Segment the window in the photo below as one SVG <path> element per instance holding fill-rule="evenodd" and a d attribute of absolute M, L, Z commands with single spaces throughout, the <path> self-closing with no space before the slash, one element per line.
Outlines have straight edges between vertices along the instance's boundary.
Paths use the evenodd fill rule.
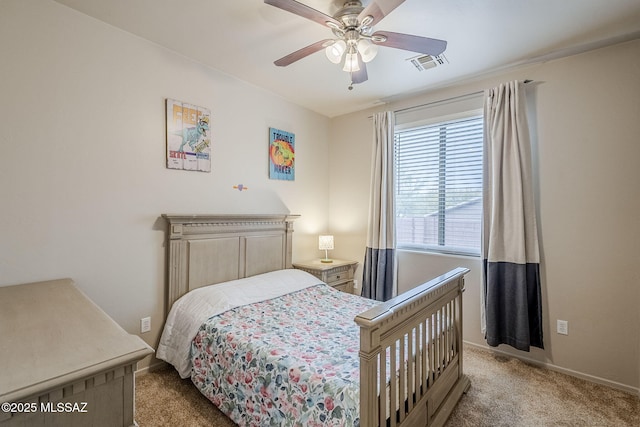
<path fill-rule="evenodd" d="M 398 248 L 415 249 L 467 255 L 479 255 L 481 246 L 483 132 L 483 116 L 473 116 L 421 126 L 396 129 L 395 136 L 396 188 L 396 231 Z"/>

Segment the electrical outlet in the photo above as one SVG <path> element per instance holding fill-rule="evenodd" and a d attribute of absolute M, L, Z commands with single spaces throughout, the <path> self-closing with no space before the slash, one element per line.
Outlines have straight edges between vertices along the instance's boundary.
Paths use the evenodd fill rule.
<path fill-rule="evenodd" d="M 149 332 L 151 329 L 151 319 L 150 317 L 146 317 L 141 319 L 141 333 Z"/>
<path fill-rule="evenodd" d="M 358 280 L 354 279 L 353 282 L 353 288 L 356 289 L 358 288 Z"/>
<path fill-rule="evenodd" d="M 568 335 L 568 321 L 564 320 L 557 320 L 557 333 L 559 334 Z"/>

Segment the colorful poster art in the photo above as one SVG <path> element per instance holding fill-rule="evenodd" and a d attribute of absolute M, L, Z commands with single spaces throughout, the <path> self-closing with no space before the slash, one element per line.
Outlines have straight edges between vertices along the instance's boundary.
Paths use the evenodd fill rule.
<path fill-rule="evenodd" d="M 204 108 L 172 99 L 166 99 L 167 168 L 211 172 L 211 137 L 210 128 L 211 114 L 209 109 Z"/>
<path fill-rule="evenodd" d="M 269 178 L 272 179 L 293 181 L 295 177 L 295 134 L 273 128 L 269 128 Z"/>

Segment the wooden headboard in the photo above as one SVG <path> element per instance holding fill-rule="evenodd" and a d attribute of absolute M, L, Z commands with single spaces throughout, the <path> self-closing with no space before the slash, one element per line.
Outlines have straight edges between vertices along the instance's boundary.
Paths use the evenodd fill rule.
<path fill-rule="evenodd" d="M 280 269 L 292 268 L 292 244 L 293 222 L 300 215 L 182 215 L 162 214 L 169 224 L 167 249 L 168 281 L 168 309 L 181 296 L 194 289 L 204 286 L 242 278 Z"/>

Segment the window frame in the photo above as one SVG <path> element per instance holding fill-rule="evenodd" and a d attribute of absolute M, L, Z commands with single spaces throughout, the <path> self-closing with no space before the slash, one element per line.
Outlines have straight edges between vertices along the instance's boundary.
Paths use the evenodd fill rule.
<path fill-rule="evenodd" d="M 394 158 L 397 152 L 397 143 L 396 136 L 397 132 L 417 128 L 435 125 L 441 123 L 460 121 L 473 118 L 480 118 L 484 127 L 484 112 L 482 108 L 476 108 L 453 114 L 441 115 L 433 117 L 397 124 L 394 129 Z M 407 243 L 401 243 L 397 241 L 397 249 L 402 250 L 418 252 L 460 256 L 477 258 L 481 256 L 482 246 L 482 238 L 480 235 L 477 248 L 473 249 L 466 247 L 453 246 L 451 245 Z M 397 167 L 394 172 L 395 176 L 395 184 L 394 195 L 397 199 L 399 181 Z M 396 221 L 395 227 L 397 232 L 398 223 L 397 208 L 394 214 Z M 482 146 L 484 150 L 484 128 L 482 133 L 483 137 Z M 439 236 L 443 231 L 439 225 L 438 230 Z M 447 208 L 439 205 L 439 211 Z M 442 163 L 442 158 L 438 157 L 438 162 Z M 398 159 L 394 159 L 396 167 Z M 484 154 L 481 161 L 484 162 Z M 481 202 L 483 202 L 483 198 L 481 194 Z M 439 217 L 438 221 L 440 224 L 441 220 Z M 482 224 L 482 214 L 480 220 Z"/>

